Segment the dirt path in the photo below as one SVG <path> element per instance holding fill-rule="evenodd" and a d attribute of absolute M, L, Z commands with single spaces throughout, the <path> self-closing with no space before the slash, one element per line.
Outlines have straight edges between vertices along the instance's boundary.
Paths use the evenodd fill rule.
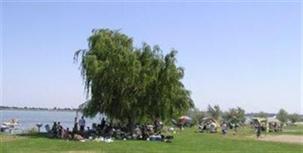
<path fill-rule="evenodd" d="M 257 140 L 266 141 L 280 142 L 291 143 L 303 144 L 303 136 L 291 135 L 265 135 L 267 136 L 263 136 Z"/>
<path fill-rule="evenodd" d="M 0 138 L 0 142 L 7 142 L 16 140 L 16 137 L 14 136 L 9 136 L 1 135 Z"/>

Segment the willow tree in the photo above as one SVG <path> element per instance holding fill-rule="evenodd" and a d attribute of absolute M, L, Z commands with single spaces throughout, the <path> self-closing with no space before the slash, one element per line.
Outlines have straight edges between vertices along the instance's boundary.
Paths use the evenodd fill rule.
<path fill-rule="evenodd" d="M 152 119 L 157 118 L 161 118 L 163 121 L 167 118 L 172 118 L 180 115 L 185 113 L 194 106 L 192 101 L 190 97 L 190 92 L 186 90 L 184 86 L 180 80 L 184 77 L 184 69 L 176 66 L 176 55 L 177 51 L 173 50 L 163 57 L 161 49 L 157 46 L 152 47 L 144 43 L 141 49 L 137 51 L 138 58 L 141 64 L 140 79 L 139 84 L 143 85 L 141 92 L 138 96 L 138 98 L 142 105 L 140 108 L 144 112 L 144 116 L 148 117 Z"/>
<path fill-rule="evenodd" d="M 89 116 L 93 116 L 99 113 L 105 113 L 109 118 L 119 120 L 132 125 L 136 122 L 139 122 L 147 118 L 152 119 L 159 117 L 163 119 L 168 119 L 187 111 L 189 108 L 193 107 L 193 103 L 190 97 L 189 91 L 185 89 L 181 81 L 184 75 L 183 69 L 176 66 L 176 51 L 172 51 L 166 55 L 162 55 L 161 50 L 158 46 L 152 47 L 144 43 L 142 48 L 134 48 L 132 38 L 118 31 L 107 29 L 92 30 L 92 34 L 88 39 L 88 49 L 79 50 L 75 53 L 74 57 L 76 61 L 80 61 L 81 74 L 84 80 L 87 93 L 88 102 L 84 109 L 84 115 Z"/>

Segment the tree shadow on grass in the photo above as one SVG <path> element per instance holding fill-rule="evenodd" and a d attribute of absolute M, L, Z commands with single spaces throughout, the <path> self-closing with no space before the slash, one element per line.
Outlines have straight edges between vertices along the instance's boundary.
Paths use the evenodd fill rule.
<path fill-rule="evenodd" d="M 23 134 L 18 134 L 17 136 L 25 137 L 34 138 L 43 138 L 56 139 L 51 137 L 50 136 L 48 133 L 25 133 Z"/>

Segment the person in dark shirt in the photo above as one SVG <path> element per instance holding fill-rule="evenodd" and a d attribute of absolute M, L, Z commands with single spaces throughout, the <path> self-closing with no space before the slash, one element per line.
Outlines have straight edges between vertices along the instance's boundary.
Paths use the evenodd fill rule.
<path fill-rule="evenodd" d="M 258 122 L 258 124 L 256 124 L 256 135 L 258 139 L 261 135 L 261 126 Z"/>
<path fill-rule="evenodd" d="M 57 122 L 54 122 L 51 130 L 52 132 L 52 136 L 57 136 Z"/>
<path fill-rule="evenodd" d="M 102 118 L 101 125 L 100 126 L 101 130 L 103 130 L 105 126 L 106 122 L 104 118 Z"/>
<path fill-rule="evenodd" d="M 72 139 L 74 139 L 74 137 L 77 133 L 78 135 L 78 123 L 76 122 L 75 121 L 74 126 L 72 132 Z"/>

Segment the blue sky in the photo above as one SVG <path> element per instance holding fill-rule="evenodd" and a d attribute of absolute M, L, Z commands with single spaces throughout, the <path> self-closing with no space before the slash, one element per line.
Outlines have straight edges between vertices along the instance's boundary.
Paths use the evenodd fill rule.
<path fill-rule="evenodd" d="M 178 50 L 178 64 L 185 68 L 184 84 L 192 93 L 192 97 L 197 107 L 203 109 L 209 104 L 218 104 L 224 109 L 237 106 L 243 107 L 248 112 L 264 111 L 269 112 L 277 112 L 281 107 L 290 112 L 302 113 L 303 109 L 300 99 L 301 94 L 300 90 L 301 28 L 300 3 L 290 2 L 262 2 L 256 3 L 224 2 L 180 2 L 176 3 L 166 2 L 136 2 L 99 3 L 93 2 L 88 3 L 50 2 L 39 3 L 35 2 L 18 3 L 9 2 L 3 3 L 1 19 L 2 33 L 2 63 L 2 104 L 11 106 L 62 107 L 76 107 L 86 99 L 78 66 L 73 63 L 73 53 L 78 49 L 83 49 L 87 47 L 87 39 L 93 28 L 105 28 L 118 29 L 134 38 L 136 46 L 140 46 L 143 41 L 153 45 L 159 44 L 166 54 L 173 47 Z"/>

